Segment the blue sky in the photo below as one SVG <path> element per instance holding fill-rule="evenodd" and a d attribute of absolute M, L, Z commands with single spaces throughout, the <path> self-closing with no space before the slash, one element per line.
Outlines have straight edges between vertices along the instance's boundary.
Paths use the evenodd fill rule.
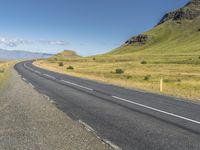
<path fill-rule="evenodd" d="M 166 12 L 174 10 L 184 5 L 189 0 L 0 0 L 1 3 L 0 8 L 1 11 L 0 16 L 1 20 L 0 27 L 0 48 L 14 50 L 25 50 L 50 53 L 55 53 L 67 49 L 75 50 L 78 53 L 85 56 L 88 55 L 92 55 L 107 52 L 119 46 L 130 37 L 141 32 L 143 32 L 153 27 L 161 18 Z"/>

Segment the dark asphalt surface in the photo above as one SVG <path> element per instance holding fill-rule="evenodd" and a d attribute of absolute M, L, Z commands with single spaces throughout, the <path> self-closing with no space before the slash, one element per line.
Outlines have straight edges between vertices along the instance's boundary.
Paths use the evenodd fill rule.
<path fill-rule="evenodd" d="M 59 109 L 65 112 L 75 120 L 80 120 L 84 122 L 94 129 L 97 134 L 102 138 L 110 141 L 124 150 L 200 150 L 200 105 L 197 103 L 187 102 L 177 98 L 169 97 L 156 94 L 142 92 L 142 91 L 131 90 L 111 85 L 104 84 L 89 80 L 74 77 L 53 72 L 33 66 L 31 61 L 16 63 L 15 68 L 22 77 L 29 81 L 38 91 L 48 96 L 55 101 Z"/>

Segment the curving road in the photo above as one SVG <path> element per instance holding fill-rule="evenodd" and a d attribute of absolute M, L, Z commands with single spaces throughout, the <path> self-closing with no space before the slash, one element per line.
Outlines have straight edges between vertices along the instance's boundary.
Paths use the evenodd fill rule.
<path fill-rule="evenodd" d="M 159 95 L 158 94 L 146 93 L 141 91 L 131 90 L 115 86 L 84 79 L 82 79 L 45 70 L 32 65 L 32 61 L 27 61 L 25 62 L 21 62 L 15 65 L 15 68 L 25 81 L 29 82 L 36 90 L 48 96 L 55 101 L 57 107 L 74 119 L 83 122 L 89 126 L 90 130 L 92 130 L 103 139 L 125 150 L 200 150 L 200 105 L 197 103 L 187 102 L 181 99 Z"/>

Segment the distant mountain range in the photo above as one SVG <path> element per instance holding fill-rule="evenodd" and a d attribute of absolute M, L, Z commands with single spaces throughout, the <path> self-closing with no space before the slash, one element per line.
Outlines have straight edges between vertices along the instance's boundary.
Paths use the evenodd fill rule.
<path fill-rule="evenodd" d="M 23 59 L 30 59 L 43 58 L 47 58 L 51 56 L 52 56 L 52 54 L 44 53 L 37 53 L 25 51 L 19 50 L 15 50 L 11 51 L 11 50 L 0 49 L 0 60 L 8 60 Z"/>

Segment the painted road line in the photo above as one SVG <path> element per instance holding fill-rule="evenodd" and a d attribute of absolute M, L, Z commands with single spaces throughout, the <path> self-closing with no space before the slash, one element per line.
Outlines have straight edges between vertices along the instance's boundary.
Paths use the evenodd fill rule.
<path fill-rule="evenodd" d="M 130 100 L 125 99 L 115 96 L 111 96 L 114 98 L 121 101 L 133 104 L 138 106 L 152 110 L 160 113 L 166 114 L 170 116 L 171 116 L 184 120 L 194 123 L 200 125 L 200 121 L 198 121 L 185 117 L 178 115 L 168 112 L 154 108 L 149 106 L 134 102 Z"/>
<path fill-rule="evenodd" d="M 24 65 L 23 63 L 24 67 L 28 69 L 27 65 L 24 63 Z"/>
<path fill-rule="evenodd" d="M 47 74 L 42 74 L 45 76 L 55 80 L 56 78 L 52 76 Z"/>
<path fill-rule="evenodd" d="M 61 80 L 61 81 L 66 83 L 69 84 L 82 88 L 88 90 L 93 91 L 93 89 L 83 86 L 79 85 L 75 83 L 70 82 L 65 80 Z"/>
<path fill-rule="evenodd" d="M 29 82 L 28 84 L 33 88 L 36 88 Z"/>
<path fill-rule="evenodd" d="M 36 73 L 40 74 L 42 73 L 36 70 L 35 71 Z"/>
<path fill-rule="evenodd" d="M 24 78 L 21 78 L 25 81 L 28 81 Z"/>

